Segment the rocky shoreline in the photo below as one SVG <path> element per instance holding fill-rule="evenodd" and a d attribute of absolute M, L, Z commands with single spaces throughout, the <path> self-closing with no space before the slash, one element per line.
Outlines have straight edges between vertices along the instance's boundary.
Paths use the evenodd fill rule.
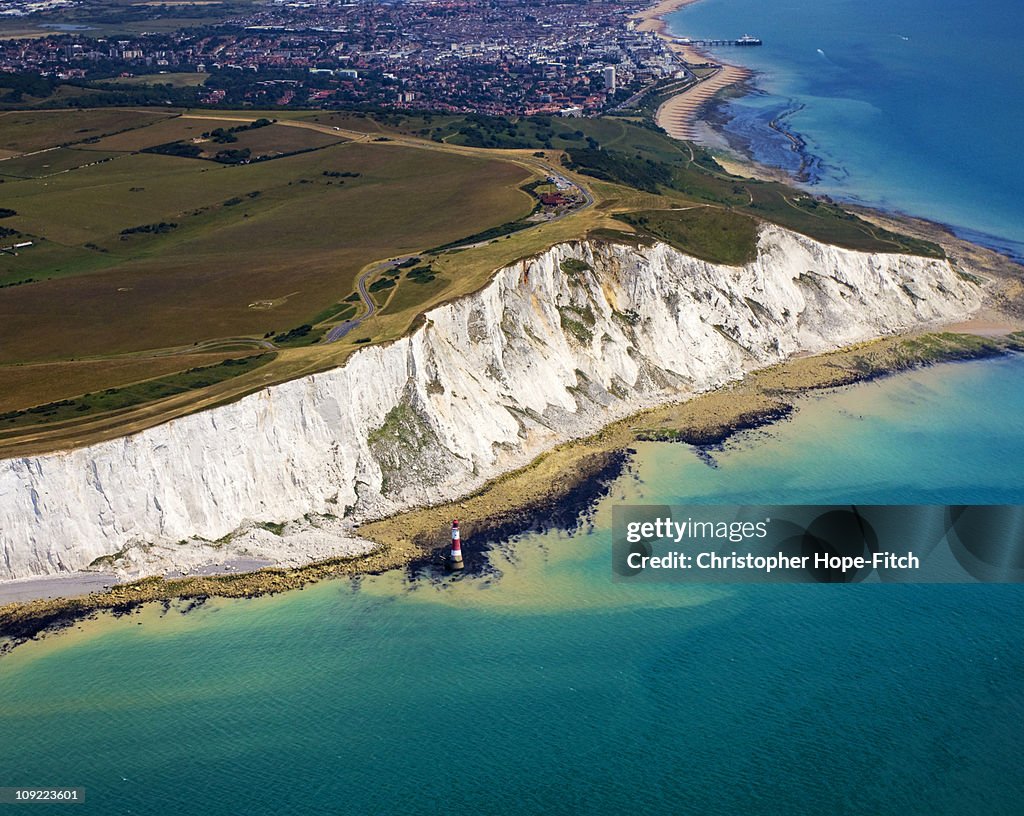
<path fill-rule="evenodd" d="M 324 579 L 375 575 L 402 567 L 414 575 L 429 567 L 443 569 L 450 517 L 455 508 L 435 508 L 445 520 L 433 529 L 419 527 L 413 535 L 400 541 L 381 542 L 379 548 L 368 555 L 330 559 L 291 569 L 271 567 L 248 573 L 170 578 L 152 576 L 80 597 L 44 599 L 0 605 L 0 655 L 41 634 L 59 631 L 105 611 L 116 616 L 128 615 L 145 604 L 186 600 L 195 608 L 212 597 L 252 598 L 293 590 Z M 491 544 L 518 535 L 555 528 L 572 530 L 586 511 L 607 493 L 609 484 L 626 468 L 631 450 L 610 450 L 587 456 L 570 476 L 551 485 L 551 489 L 533 501 L 463 523 L 468 567 L 479 569 Z"/>
<path fill-rule="evenodd" d="M 720 446 L 732 436 L 743 431 L 752 430 L 789 418 L 795 410 L 793 405 L 786 403 L 779 403 L 744 412 L 720 424 L 707 427 L 697 427 L 642 429 L 637 431 L 638 441 L 675 442 L 705 448 Z"/>
<path fill-rule="evenodd" d="M 634 442 L 646 440 L 681 441 L 701 447 L 720 445 L 735 433 L 790 417 L 798 396 L 811 391 L 840 387 L 939 362 L 971 360 L 1024 351 L 1024 331 L 1008 331 L 1001 337 L 984 337 L 970 334 L 934 333 L 885 338 L 822 355 L 796 359 L 752 373 L 739 382 L 679 404 L 651 409 L 613 423 L 591 437 L 563 444 L 519 470 L 497 478 L 463 499 L 434 507 L 414 510 L 361 526 L 360 535 L 380 545 L 369 555 L 330 559 L 298 568 L 267 568 L 243 574 L 172 578 L 150 577 L 82 597 L 37 600 L 0 606 L 0 654 L 47 632 L 61 630 L 100 613 L 127 614 L 146 604 L 181 599 L 200 604 L 210 597 L 249 598 L 296 589 L 324 579 L 378 574 L 403 567 L 412 573 L 440 569 L 451 517 L 462 518 L 470 569 L 484 568 L 489 545 L 524 533 L 555 528 L 571 529 L 580 523 L 581 516 L 607 492 L 610 484 L 628 465 Z"/>

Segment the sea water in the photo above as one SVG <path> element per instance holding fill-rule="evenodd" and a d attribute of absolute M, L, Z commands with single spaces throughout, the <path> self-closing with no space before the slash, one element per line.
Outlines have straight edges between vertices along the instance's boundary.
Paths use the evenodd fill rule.
<path fill-rule="evenodd" d="M 811 161 L 810 174 L 819 191 L 952 224 L 964 235 L 1024 258 L 1024 219 L 1020 202 L 1024 173 L 1019 143 L 1024 124 L 1024 50 L 1019 46 L 1024 18 L 1018 2 L 1005 0 L 968 4 L 946 0 L 785 0 L 779 4 L 753 0 L 702 0 L 667 17 L 672 34 L 694 38 L 735 38 L 746 32 L 764 39 L 763 47 L 716 49 L 719 58 L 754 69 L 757 92 L 726 104 L 727 129 L 757 160 L 795 172 L 801 161 L 788 140 L 767 126 L 773 121 L 804 139 Z"/>
<path fill-rule="evenodd" d="M 154 605 L 133 616 L 100 619 L 20 647 L 0 661 L 0 785 L 81 785 L 88 799 L 74 813 L 333 814 L 351 813 L 612 814 L 1019 814 L 1024 771 L 1018 756 L 1024 719 L 1024 587 L 1003 585 L 637 586 L 611 580 L 610 510 L 618 502 L 1024 502 L 1024 357 L 946 365 L 803 399 L 792 420 L 738 436 L 709 460 L 685 445 L 645 443 L 579 532 L 523 536 L 494 552 L 492 575 L 411 582 L 400 571 L 355 582 L 336 580 L 261 600 L 214 600 L 186 614 Z M 34 813 L 70 806 L 32 805 Z"/>

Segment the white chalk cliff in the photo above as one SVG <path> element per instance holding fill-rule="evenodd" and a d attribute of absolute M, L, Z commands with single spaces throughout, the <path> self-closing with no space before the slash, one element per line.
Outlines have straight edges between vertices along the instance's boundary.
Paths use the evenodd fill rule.
<path fill-rule="evenodd" d="M 428 312 L 425 324 L 400 341 L 359 350 L 340 368 L 265 389 L 234 403 L 181 418 L 134 435 L 76 450 L 0 461 L 0 580 L 74 570 L 133 544 L 166 545 L 197 537 L 213 541 L 258 522 L 279 522 L 316 514 L 361 519 L 456 497 L 564 440 L 586 434 L 637 409 L 707 390 L 800 352 L 819 352 L 918 326 L 960 319 L 980 307 L 982 289 L 946 262 L 917 257 L 848 252 L 769 225 L 761 231 L 757 260 L 741 268 L 697 261 L 663 244 L 637 247 L 596 242 L 565 243 L 499 271 L 482 291 Z"/>

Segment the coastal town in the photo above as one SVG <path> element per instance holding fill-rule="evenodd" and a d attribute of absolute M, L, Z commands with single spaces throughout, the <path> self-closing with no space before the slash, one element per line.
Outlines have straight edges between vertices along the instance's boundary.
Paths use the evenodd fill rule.
<path fill-rule="evenodd" d="M 315 1 L 251 5 L 247 14 L 197 28 L 123 36 L 93 36 L 88 25 L 43 36 L 0 41 L 0 102 L 16 103 L 61 84 L 82 90 L 132 88 L 126 81 L 143 75 L 159 86 L 161 73 L 174 74 L 178 81 L 166 84 L 167 103 L 262 107 L 337 107 L 363 105 L 404 109 L 508 115 L 592 115 L 620 105 L 661 80 L 688 78 L 687 66 L 669 41 L 635 18 L 646 5 L 642 0 L 578 2 L 563 0 L 431 0 L 395 4 L 369 0 L 363 2 Z M 193 81 L 183 81 L 178 75 L 195 74 Z"/>

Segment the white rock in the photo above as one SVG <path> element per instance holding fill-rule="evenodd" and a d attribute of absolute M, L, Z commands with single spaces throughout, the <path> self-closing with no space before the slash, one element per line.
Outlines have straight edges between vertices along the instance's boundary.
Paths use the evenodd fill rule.
<path fill-rule="evenodd" d="M 80 570 L 100 556 L 155 544 L 165 566 L 176 543 L 199 537 L 213 541 L 262 521 L 281 522 L 314 513 L 363 520 L 413 506 L 455 498 L 565 440 L 584 435 L 639 409 L 713 388 L 799 352 L 818 352 L 933 323 L 958 321 L 980 307 L 982 291 L 942 261 L 900 255 L 859 253 L 828 246 L 776 227 L 762 229 L 757 260 L 739 268 L 698 261 L 662 244 L 640 248 L 591 242 L 569 243 L 500 270 L 481 292 L 428 312 L 425 326 L 391 345 L 363 348 L 338 369 L 270 387 L 234 403 L 168 422 L 132 436 L 64 452 L 0 461 L 0 579 Z M 567 275 L 559 265 L 566 258 L 584 259 L 595 271 Z M 320 545 L 310 548 L 309 557 L 325 557 Z"/>

